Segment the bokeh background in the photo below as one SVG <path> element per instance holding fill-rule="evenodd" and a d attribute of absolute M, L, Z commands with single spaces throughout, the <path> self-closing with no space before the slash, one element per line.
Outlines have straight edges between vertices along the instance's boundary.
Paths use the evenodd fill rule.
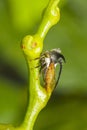
<path fill-rule="evenodd" d="M 62 52 L 66 58 L 66 64 L 63 65 L 63 69 L 60 81 L 58 86 L 55 90 L 47 106 L 43 109 L 39 115 L 35 124 L 34 130 L 87 130 L 87 0 L 61 0 L 59 5 L 61 12 L 61 18 L 58 24 L 51 28 L 45 39 L 44 44 L 44 50 L 48 50 L 54 48 L 61 48 Z M 28 95 L 27 91 L 28 81 L 28 74 L 27 65 L 23 53 L 21 49 L 21 41 L 24 36 L 28 34 L 34 34 L 36 31 L 40 23 L 42 17 L 42 13 L 46 6 L 49 0 L 36 0 L 38 1 L 32 0 L 33 1 L 27 0 L 0 0 L 0 123 L 11 123 L 16 126 L 20 124 L 23 120 L 26 111 L 27 105 L 27 99 Z"/>

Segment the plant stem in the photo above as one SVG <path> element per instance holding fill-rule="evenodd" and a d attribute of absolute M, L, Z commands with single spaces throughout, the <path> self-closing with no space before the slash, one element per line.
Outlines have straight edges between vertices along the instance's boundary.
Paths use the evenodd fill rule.
<path fill-rule="evenodd" d="M 30 97 L 29 104 L 25 118 L 24 122 L 23 123 L 23 127 L 27 128 L 25 129 L 28 130 L 32 130 L 35 120 L 37 116 L 40 111 L 46 104 L 47 97 L 46 95 L 46 91 L 44 91 L 44 90 L 40 85 L 40 81 L 38 75 L 39 77 L 39 71 L 36 67 L 35 69 L 35 64 L 38 64 L 35 62 L 39 62 L 37 61 L 31 60 L 33 61 L 28 60 L 29 64 L 30 75 L 30 79 L 28 80 L 30 80 L 30 84 L 29 91 L 30 95 L 29 95 Z"/>
<path fill-rule="evenodd" d="M 36 119 L 39 113 L 42 109 L 44 107 L 45 107 L 52 93 L 54 84 L 49 84 L 50 89 L 49 90 L 51 91 L 47 91 L 46 88 L 45 88 L 40 85 L 39 68 L 37 68 L 35 67 L 39 65 L 39 59 L 36 58 L 40 57 L 40 55 L 42 51 L 43 47 L 43 41 L 48 31 L 52 26 L 58 22 L 60 18 L 60 14 L 59 9 L 57 6 L 59 0 L 50 0 L 45 12 L 40 26 L 37 32 L 34 36 L 29 36 L 31 35 L 26 36 L 23 40 L 23 45 L 22 47 L 28 63 L 29 73 L 30 71 L 30 77 L 29 82 L 30 80 L 29 89 L 29 101 L 27 110 L 24 121 L 22 125 L 22 128 L 23 126 L 25 130 L 33 130 L 33 127 Z M 54 81 L 54 79 L 51 80 Z M 36 59 L 38 60 L 35 60 Z"/>
<path fill-rule="evenodd" d="M 60 18 L 60 11 L 58 7 L 57 6 L 58 2 L 59 4 L 59 0 L 49 0 L 49 2 L 46 10 L 43 17 L 41 25 L 39 27 L 37 34 L 39 34 L 40 37 L 44 39 L 46 35 L 50 28 L 58 22 Z"/>

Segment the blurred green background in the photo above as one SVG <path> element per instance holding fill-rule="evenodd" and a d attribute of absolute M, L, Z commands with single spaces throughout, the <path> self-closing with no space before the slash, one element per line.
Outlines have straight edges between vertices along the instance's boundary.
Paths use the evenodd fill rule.
<path fill-rule="evenodd" d="M 51 28 L 44 42 L 44 50 L 48 50 L 54 48 L 61 48 L 62 52 L 66 58 L 66 64 L 64 64 L 62 73 L 60 81 L 58 86 L 54 92 L 48 104 L 44 110 L 40 113 L 38 118 L 35 124 L 34 130 L 87 130 L 87 80 L 87 23 L 87 0 L 61 0 L 59 5 L 61 12 L 61 18 L 58 24 Z M 27 0 L 0 0 L 0 123 L 11 123 L 14 125 L 19 125 L 23 120 L 26 111 L 27 105 L 27 99 L 28 95 L 27 91 L 28 81 L 28 74 L 26 62 L 22 51 L 21 50 L 21 41 L 24 36 L 28 34 L 34 34 L 39 26 L 42 16 L 43 11 L 46 7 L 49 0 L 36 0 L 38 1 L 32 0 L 33 1 Z"/>

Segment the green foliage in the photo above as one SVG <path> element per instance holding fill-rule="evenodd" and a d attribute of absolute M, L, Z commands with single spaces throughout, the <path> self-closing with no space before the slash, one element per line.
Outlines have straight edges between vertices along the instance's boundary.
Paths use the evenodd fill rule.
<path fill-rule="evenodd" d="M 23 54 L 20 48 L 20 42 L 23 36 L 27 34 L 33 34 L 36 30 L 41 20 L 42 15 L 41 17 L 42 12 L 45 8 L 48 2 L 48 0 L 40 0 L 34 1 L 36 0 L 30 1 L 24 0 L 25 5 L 23 4 L 23 0 L 20 3 L 20 0 L 11 0 L 3 1 L 5 0 L 0 0 L 0 105 L 0 122 L 3 123 L 10 123 L 19 125 L 25 116 L 21 114 L 25 112 L 27 104 L 27 92 L 24 86 L 27 86 L 28 79 L 27 78 L 28 76 L 26 62 L 24 58 Z M 87 54 L 86 50 L 87 46 L 87 19 L 86 15 L 87 9 L 86 4 L 87 6 L 87 0 L 82 1 L 82 0 L 62 0 L 60 1 L 61 15 L 61 19 L 59 23 L 59 24 L 52 28 L 46 38 L 44 46 L 44 50 L 46 50 L 54 48 L 61 48 L 62 51 L 66 58 L 67 63 L 64 66 L 60 82 L 59 81 L 59 86 L 62 86 L 56 89 L 56 92 L 61 92 L 58 94 L 65 93 L 80 93 L 85 92 L 86 94 L 87 86 L 86 80 L 87 78 L 87 59 L 86 61 Z M 74 121 L 75 117 L 81 116 L 82 111 L 81 109 L 83 105 L 84 106 L 83 110 L 84 112 L 82 115 L 86 115 L 87 111 L 86 106 L 86 101 L 82 103 L 80 103 L 80 99 L 79 99 L 79 105 L 77 105 L 76 106 L 72 112 L 74 116 L 72 125 L 69 121 L 67 124 L 71 126 L 73 125 L 76 129 L 76 130 L 80 130 L 79 125 Z M 71 104 L 66 105 L 68 104 L 62 106 L 60 102 L 59 101 L 58 109 L 60 104 L 60 111 L 62 108 L 62 112 L 57 113 L 61 115 L 56 118 L 56 122 L 59 122 L 63 128 L 59 128 L 59 124 L 54 130 L 58 129 L 62 130 L 60 129 L 66 130 L 65 126 L 62 120 L 64 119 L 64 113 L 63 113 L 66 107 L 69 108 Z M 84 122 L 86 122 L 87 118 L 82 117 L 82 121 L 78 121 L 81 126 L 81 123 L 84 127 L 85 126 Z M 46 114 L 49 110 L 52 115 L 55 115 L 54 110 L 49 108 L 50 109 L 46 112 Z M 19 2 L 18 6 L 16 3 L 17 7 L 12 7 L 15 6 L 14 1 L 15 3 Z M 75 99 L 72 103 L 72 99 L 70 102 L 73 104 L 74 101 L 77 104 Z M 68 109 L 66 109 L 67 113 L 66 118 L 68 114 L 69 114 Z M 44 120 L 42 120 L 40 124 L 38 125 L 43 124 Z M 44 113 L 42 118 L 46 117 L 45 113 Z M 78 112 L 78 115 L 74 115 L 75 111 L 76 113 Z M 27 15 L 25 16 L 26 11 L 28 11 Z M 47 129 L 48 130 L 49 129 L 49 125 L 48 124 Z M 17 101 L 17 99 L 19 99 L 22 101 Z M 34 8 L 31 8 L 33 4 Z M 14 9 L 14 8 L 16 8 L 16 13 Z M 59 117 L 61 117 L 61 120 L 59 120 Z M 68 118 L 72 120 L 72 117 Z M 28 2 L 32 4 L 27 4 L 27 3 Z M 17 113 L 18 117 L 15 116 Z M 53 106 L 54 108 L 55 110 L 55 106 Z M 58 112 L 59 108 L 58 110 L 55 112 Z M 82 129 L 86 129 L 84 128 L 82 127 Z M 18 9 L 21 8 L 20 10 Z M 20 14 L 21 11 L 21 16 Z M 20 115 L 19 113 L 20 110 Z"/>

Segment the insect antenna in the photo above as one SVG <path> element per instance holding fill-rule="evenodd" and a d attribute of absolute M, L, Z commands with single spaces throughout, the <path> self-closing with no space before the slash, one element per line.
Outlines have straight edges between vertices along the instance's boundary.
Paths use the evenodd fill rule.
<path fill-rule="evenodd" d="M 56 82 L 55 87 L 55 89 L 59 81 L 61 75 L 62 69 L 62 62 L 59 62 L 60 67 L 58 75 L 58 78 Z"/>

